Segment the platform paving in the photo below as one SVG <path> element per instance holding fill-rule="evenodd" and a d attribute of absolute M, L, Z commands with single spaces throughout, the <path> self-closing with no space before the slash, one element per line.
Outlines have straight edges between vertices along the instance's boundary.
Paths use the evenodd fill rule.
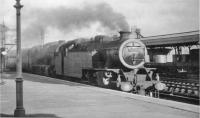
<path fill-rule="evenodd" d="M 135 99 L 130 97 L 128 97 L 121 92 L 112 90 L 108 90 L 104 91 L 105 89 L 77 83 L 54 79 L 48 77 L 44 77 L 36 75 L 28 74 L 23 74 L 24 82 L 24 106 L 26 113 L 26 117 L 43 117 L 66 118 L 199 118 L 199 113 L 194 111 L 181 109 L 172 107 L 165 105 L 152 103 L 148 101 Z M 3 78 L 4 84 L 0 85 L 0 111 L 1 117 L 12 117 L 16 107 L 15 102 L 15 74 L 8 73 L 10 74 L 3 74 Z M 146 97 L 142 99 L 147 99 Z"/>

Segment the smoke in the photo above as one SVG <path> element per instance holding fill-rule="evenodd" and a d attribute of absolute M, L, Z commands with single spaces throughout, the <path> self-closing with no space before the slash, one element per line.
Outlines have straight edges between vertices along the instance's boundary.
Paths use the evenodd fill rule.
<path fill-rule="evenodd" d="M 24 31 L 23 34 L 25 39 L 33 40 L 39 40 L 41 31 L 42 31 L 48 28 L 55 28 L 64 33 L 69 33 L 73 31 L 78 30 L 85 28 L 89 28 L 92 24 L 97 23 L 101 24 L 101 28 L 109 29 L 111 31 L 127 30 L 128 28 L 128 24 L 124 16 L 121 14 L 114 11 L 111 6 L 105 3 L 101 3 L 96 5 L 86 4 L 80 8 L 67 8 L 63 7 L 48 9 L 38 9 L 27 13 L 25 16 L 26 21 L 31 21 Z"/>

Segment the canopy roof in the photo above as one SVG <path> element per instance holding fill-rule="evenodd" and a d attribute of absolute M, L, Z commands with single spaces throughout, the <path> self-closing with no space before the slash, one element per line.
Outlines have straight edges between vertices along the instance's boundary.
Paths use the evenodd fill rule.
<path fill-rule="evenodd" d="M 155 36 L 145 37 L 141 39 L 145 44 L 148 47 L 168 47 L 181 46 L 198 45 L 199 45 L 199 38 L 200 34 L 199 30 L 197 31 L 186 32 L 170 34 L 162 35 Z"/>

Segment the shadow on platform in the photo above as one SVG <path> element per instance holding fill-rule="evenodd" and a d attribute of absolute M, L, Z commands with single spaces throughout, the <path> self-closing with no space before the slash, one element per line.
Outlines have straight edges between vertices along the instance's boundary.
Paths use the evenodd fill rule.
<path fill-rule="evenodd" d="M 35 117 L 48 118 L 62 118 L 60 117 L 59 117 L 54 114 L 45 114 L 40 113 L 36 114 L 27 114 L 23 117 Z M 14 117 L 14 115 L 12 114 L 6 114 L 0 113 L 0 117 Z"/>

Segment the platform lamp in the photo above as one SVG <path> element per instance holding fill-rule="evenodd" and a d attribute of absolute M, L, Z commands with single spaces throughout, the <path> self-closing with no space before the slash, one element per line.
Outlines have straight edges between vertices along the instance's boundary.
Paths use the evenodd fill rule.
<path fill-rule="evenodd" d="M 25 110 L 23 106 L 23 86 L 22 69 L 22 62 L 21 45 L 21 24 L 20 11 L 23 6 L 23 5 L 20 4 L 20 0 L 16 0 L 16 4 L 14 6 L 16 9 L 16 38 L 17 42 L 16 40 L 17 54 L 17 69 L 16 67 L 17 72 L 17 76 L 15 82 L 16 80 L 16 108 L 14 112 L 14 116 L 17 117 L 21 117 L 25 116 Z"/>

